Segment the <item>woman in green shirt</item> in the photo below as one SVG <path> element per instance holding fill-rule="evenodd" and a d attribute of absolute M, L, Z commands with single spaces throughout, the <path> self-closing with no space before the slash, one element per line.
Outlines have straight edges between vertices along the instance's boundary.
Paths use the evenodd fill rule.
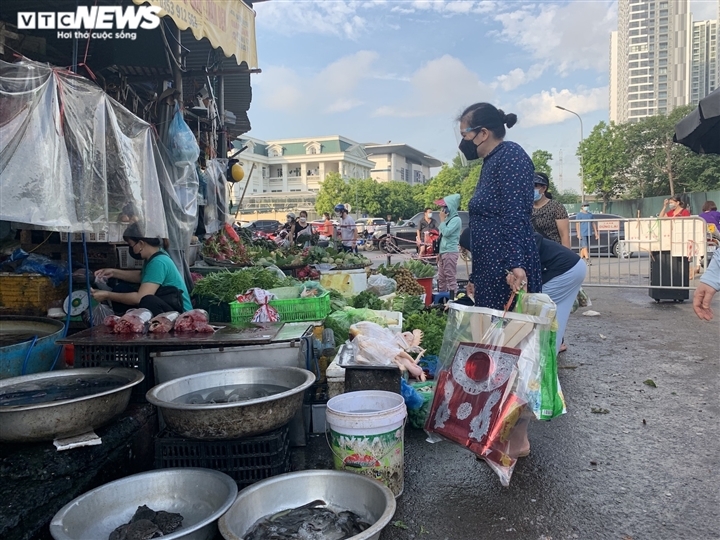
<path fill-rule="evenodd" d="M 123 238 L 129 247 L 129 255 L 134 259 L 144 261 L 143 268 L 139 270 L 126 270 L 111 268 L 102 269 L 95 272 L 95 279 L 107 279 L 112 291 L 92 289 L 93 298 L 99 302 L 111 300 L 115 314 L 121 315 L 133 307 L 147 308 L 155 316 L 166 311 L 177 311 L 182 312 L 191 310 L 192 306 L 186 284 L 166 250 L 170 247 L 167 239 L 143 237 L 136 223 L 126 229 Z"/>

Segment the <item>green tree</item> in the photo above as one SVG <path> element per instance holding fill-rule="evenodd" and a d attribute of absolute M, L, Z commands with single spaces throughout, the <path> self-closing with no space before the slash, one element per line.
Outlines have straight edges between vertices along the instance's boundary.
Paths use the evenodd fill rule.
<path fill-rule="evenodd" d="M 316 211 L 320 214 L 327 212 L 332 213 L 336 204 L 349 203 L 352 205 L 351 192 L 351 188 L 350 184 L 345 182 L 337 172 L 332 172 L 327 174 L 323 182 L 317 196 L 315 206 Z"/>
<path fill-rule="evenodd" d="M 466 210 L 468 209 L 469 202 L 474 194 L 482 169 L 482 161 L 476 161 L 470 162 L 472 165 L 464 176 L 459 192 L 461 196 L 461 209 Z"/>
<path fill-rule="evenodd" d="M 631 198 L 670 194 L 674 195 L 678 192 L 703 191 L 715 189 L 719 186 L 720 158 L 716 156 L 702 156 L 673 141 L 676 123 L 693 110 L 693 105 L 675 109 L 667 115 L 658 115 L 645 118 L 634 124 L 626 124 L 624 128 L 630 159 L 629 182 L 626 196 Z"/>
<path fill-rule="evenodd" d="M 600 122 L 593 129 L 591 133 L 579 146 L 577 154 L 580 158 L 584 169 L 585 191 L 597 195 L 603 200 L 604 211 L 608 202 L 625 191 L 627 179 L 626 175 L 629 163 L 625 136 L 622 129 L 613 123 Z"/>

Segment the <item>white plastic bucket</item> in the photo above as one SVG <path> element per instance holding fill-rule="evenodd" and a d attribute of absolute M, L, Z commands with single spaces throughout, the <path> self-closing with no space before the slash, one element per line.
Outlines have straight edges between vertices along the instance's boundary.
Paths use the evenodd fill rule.
<path fill-rule="evenodd" d="M 359 473 L 382 482 L 398 497 L 402 494 L 404 487 L 404 428 L 407 411 L 402 395 L 391 392 L 371 390 L 345 393 L 332 398 L 327 402 L 326 421 L 329 431 L 329 443 L 334 456 L 335 469 Z"/>

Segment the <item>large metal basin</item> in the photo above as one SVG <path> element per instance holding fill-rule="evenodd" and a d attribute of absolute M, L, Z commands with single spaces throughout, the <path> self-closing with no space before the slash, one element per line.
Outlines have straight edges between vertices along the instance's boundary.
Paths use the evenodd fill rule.
<path fill-rule="evenodd" d="M 168 428 L 179 435 L 190 438 L 212 440 L 240 438 L 264 433 L 285 425 L 302 406 L 304 391 L 315 382 L 315 375 L 308 370 L 292 367 L 255 367 L 218 370 L 195 374 L 172 380 L 154 387 L 146 393 L 147 400 L 158 407 Z M 232 403 L 206 404 L 189 404 L 172 402 L 177 398 L 192 392 L 198 392 L 217 387 L 250 384 L 267 384 L 287 387 L 286 391 L 266 397 Z"/>
<path fill-rule="evenodd" d="M 57 355 L 58 349 L 54 342 L 61 336 L 64 326 L 61 322 L 52 319 L 39 317 L 0 316 L 0 343 L 6 344 L 0 347 L 0 379 L 24 375 L 22 370 L 25 363 L 25 374 L 31 374 L 50 370 Z M 33 336 L 38 336 L 37 340 L 31 348 Z M 23 341 L 15 341 L 12 337 L 16 337 Z"/>
<path fill-rule="evenodd" d="M 378 540 L 382 530 L 393 517 L 397 503 L 391 490 L 381 483 L 367 477 L 347 472 L 327 470 L 308 470 L 273 477 L 259 482 L 241 491 L 232 507 L 220 518 L 219 525 L 220 532 L 225 540 L 242 540 L 253 525 L 263 517 L 288 509 L 296 508 L 315 500 L 320 499 L 335 507 L 352 511 L 372 523 L 371 527 L 362 533 L 352 537 L 351 540 Z"/>
<path fill-rule="evenodd" d="M 0 394 L 8 392 L 15 386 L 26 383 L 56 381 L 62 382 L 62 379 L 98 376 L 110 374 L 125 379 L 127 382 L 113 389 L 73 399 L 27 405 L 0 406 L 0 442 L 27 442 L 51 440 L 81 434 L 100 427 L 122 413 L 128 405 L 132 388 L 144 379 L 143 373 L 136 369 L 99 367 L 95 368 L 68 369 L 0 380 Z"/>
<path fill-rule="evenodd" d="M 106 540 L 114 529 L 130 521 L 138 506 L 146 505 L 156 511 L 162 510 L 181 514 L 184 518 L 181 528 L 174 533 L 162 536 L 163 540 L 211 540 L 215 538 L 218 518 L 233 504 L 237 494 L 237 485 L 232 478 L 221 472 L 198 468 L 178 468 L 161 470 L 133 475 L 107 484 L 83 494 L 66 505 L 55 515 L 50 525 L 50 533 L 55 540 Z"/>

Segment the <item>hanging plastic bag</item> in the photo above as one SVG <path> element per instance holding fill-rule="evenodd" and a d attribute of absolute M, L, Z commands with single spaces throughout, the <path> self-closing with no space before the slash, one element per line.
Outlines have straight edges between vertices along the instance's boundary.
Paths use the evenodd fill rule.
<path fill-rule="evenodd" d="M 539 399 L 542 375 L 540 363 L 542 343 L 541 330 L 549 328 L 555 315 L 555 304 L 545 295 L 528 295 L 517 300 L 526 313 L 521 314 L 459 305 L 453 303 L 449 305 L 449 316 L 439 357 L 440 361 L 436 378 L 436 390 L 425 427 L 431 442 L 448 439 L 465 447 L 487 462 L 499 477 L 502 484 L 508 486 L 517 459 L 524 450 L 525 430 L 528 422 L 521 421 L 526 405 Z"/>
<path fill-rule="evenodd" d="M 183 115 L 178 106 L 176 105 L 174 116 L 168 128 L 169 151 L 175 162 L 189 162 L 193 163 L 197 161 L 199 157 L 200 151 L 195 135 L 184 120 Z"/>

